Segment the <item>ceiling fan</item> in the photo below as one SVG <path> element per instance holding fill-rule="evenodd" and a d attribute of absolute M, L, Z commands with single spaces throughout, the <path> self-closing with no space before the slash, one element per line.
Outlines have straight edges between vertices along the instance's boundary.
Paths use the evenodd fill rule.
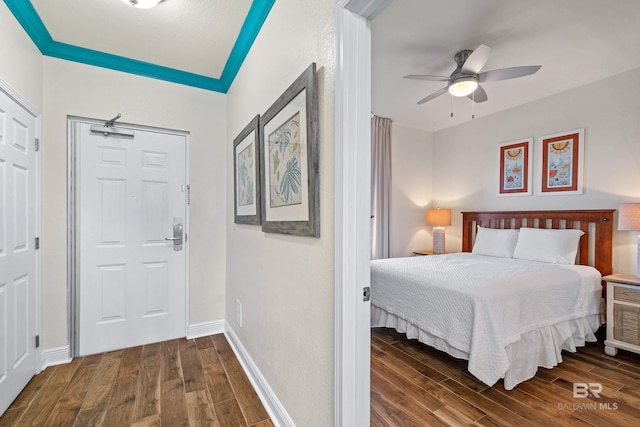
<path fill-rule="evenodd" d="M 408 75 L 403 77 L 409 79 L 435 81 L 448 81 L 447 87 L 442 88 L 420 100 L 417 104 L 423 104 L 449 91 L 453 96 L 461 97 L 466 96 L 478 103 L 487 101 L 487 95 L 485 91 L 479 84 L 484 82 L 506 80 L 526 76 L 536 73 L 541 67 L 541 65 L 512 67 L 480 72 L 488 60 L 491 50 L 489 46 L 482 44 L 474 50 L 462 50 L 453 57 L 457 64 L 457 68 L 448 76 L 422 75 Z"/>

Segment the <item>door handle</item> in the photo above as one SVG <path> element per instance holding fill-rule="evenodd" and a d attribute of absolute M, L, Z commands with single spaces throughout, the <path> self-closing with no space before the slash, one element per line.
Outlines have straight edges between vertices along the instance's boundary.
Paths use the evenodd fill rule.
<path fill-rule="evenodd" d="M 181 251 L 183 243 L 183 223 L 182 218 L 176 217 L 173 221 L 173 237 L 165 237 L 165 241 L 173 242 L 173 247 L 174 251 Z"/>

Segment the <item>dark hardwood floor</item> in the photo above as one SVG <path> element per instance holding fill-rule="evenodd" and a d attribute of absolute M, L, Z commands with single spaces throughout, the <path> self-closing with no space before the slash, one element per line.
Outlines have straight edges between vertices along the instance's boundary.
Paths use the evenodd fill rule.
<path fill-rule="evenodd" d="M 36 375 L 0 419 L 0 426 L 142 426 L 248 426 L 267 427 L 273 424 L 224 336 L 220 334 L 191 340 L 181 339 L 97 355 L 77 358 L 68 364 L 50 367 Z"/>
<path fill-rule="evenodd" d="M 563 363 L 552 369 L 540 368 L 536 376 L 507 392 L 501 382 L 489 387 L 474 378 L 467 370 L 467 363 L 422 344 L 390 329 L 372 329 L 371 351 L 371 426 L 379 426 L 625 426 L 640 426 L 640 355 L 620 350 L 616 358 L 604 354 L 602 342 L 588 344 L 576 353 L 563 352 Z M 602 385 L 601 397 L 573 398 L 574 383 L 598 383 Z"/>
<path fill-rule="evenodd" d="M 536 377 L 521 384 L 514 390 L 506 391 L 500 382 L 489 388 L 468 373 L 466 361 L 456 359 L 388 329 L 375 328 L 372 333 L 371 352 L 371 426 L 377 426 L 562 426 L 640 426 L 640 355 L 622 351 L 615 357 L 606 356 L 602 342 L 587 345 L 575 353 L 563 353 L 564 362 L 553 369 L 540 368 Z M 248 426 L 266 427 L 273 425 L 224 336 L 215 335 L 191 340 L 176 340 L 92 356 L 77 358 L 71 363 L 48 368 L 33 379 L 0 419 L 0 426 Z M 573 398 L 573 383 L 601 383 L 600 397 Z"/>

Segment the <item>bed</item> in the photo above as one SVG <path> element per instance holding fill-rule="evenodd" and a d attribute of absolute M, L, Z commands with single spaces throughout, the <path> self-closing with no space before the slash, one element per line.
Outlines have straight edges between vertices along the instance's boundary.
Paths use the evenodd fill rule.
<path fill-rule="evenodd" d="M 602 321 L 603 276 L 612 273 L 612 238 L 613 210 L 571 210 L 567 211 L 531 211 L 463 212 L 462 253 L 377 260 L 371 261 L 371 326 L 392 328 L 455 357 L 468 360 L 468 371 L 490 387 L 503 378 L 507 391 L 534 376 L 539 366 L 550 368 L 562 362 L 561 350 L 574 352 L 587 341 L 596 341 L 595 333 Z"/>

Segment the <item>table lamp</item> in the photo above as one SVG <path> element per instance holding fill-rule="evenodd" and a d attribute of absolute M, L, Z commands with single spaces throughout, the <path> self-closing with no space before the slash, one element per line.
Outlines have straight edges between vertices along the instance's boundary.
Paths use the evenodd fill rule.
<path fill-rule="evenodd" d="M 640 231 L 640 203 L 625 203 L 620 205 L 618 220 L 618 230 L 625 231 Z M 640 234 L 638 237 L 638 249 L 637 254 L 638 258 L 637 269 L 638 267 L 637 275 L 640 279 Z"/>
<path fill-rule="evenodd" d="M 426 224 L 433 227 L 433 250 L 434 254 L 443 254 L 445 251 L 445 231 L 444 226 L 451 226 L 451 209 L 442 209 L 438 208 L 436 209 L 428 209 L 426 215 Z"/>

